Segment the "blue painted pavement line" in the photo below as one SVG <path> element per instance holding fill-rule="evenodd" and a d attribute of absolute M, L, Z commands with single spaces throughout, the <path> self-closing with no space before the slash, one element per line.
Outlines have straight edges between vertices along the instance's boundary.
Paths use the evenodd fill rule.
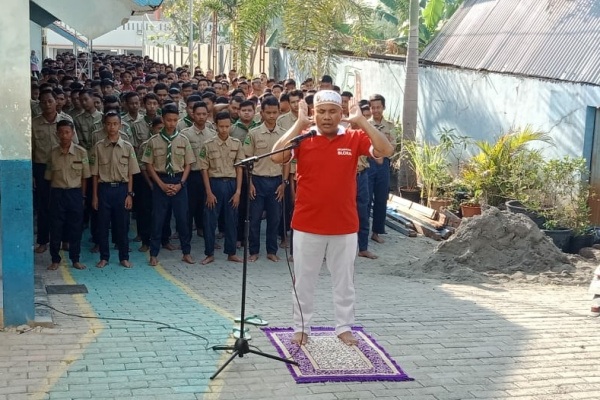
<path fill-rule="evenodd" d="M 83 352 L 80 359 L 74 361 L 50 390 L 48 399 L 71 398 L 121 398 L 128 397 L 196 399 L 196 394 L 209 392 L 209 378 L 221 364 L 223 354 L 206 348 L 206 341 L 185 333 L 169 329 L 158 330 L 159 325 L 147 323 L 99 320 L 104 328 Z M 147 254 L 133 250 L 129 257 L 135 268 L 127 269 L 119 266 L 117 250 L 111 248 L 111 262 L 107 267 L 100 269 L 94 267 L 99 258 L 97 254 L 91 254 L 85 246 L 89 243 L 84 235 L 81 260 L 88 268 L 84 270 L 68 269 L 76 283 L 86 285 L 89 293 L 84 296 L 91 308 L 100 317 L 111 317 L 158 321 L 204 336 L 209 340 L 210 346 L 226 343 L 233 322 L 195 299 L 182 288 L 165 278 L 164 274 L 147 265 Z M 188 268 L 200 268 L 197 263 Z"/>

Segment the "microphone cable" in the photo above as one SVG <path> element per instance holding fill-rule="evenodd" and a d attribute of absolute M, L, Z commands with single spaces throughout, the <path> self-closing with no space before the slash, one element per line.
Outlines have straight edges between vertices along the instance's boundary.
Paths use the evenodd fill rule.
<path fill-rule="evenodd" d="M 286 191 L 284 187 L 282 202 L 282 219 L 281 223 L 283 227 L 283 240 L 288 245 L 284 247 L 286 261 L 292 284 L 294 298 L 298 307 L 301 319 L 302 334 L 305 334 L 305 323 L 302 308 L 298 296 L 295 284 L 296 283 L 296 279 L 294 271 L 291 266 L 290 261 L 290 254 L 288 254 L 288 246 L 293 252 L 293 230 L 290 223 L 290 229 L 291 233 L 289 243 L 287 234 Z M 293 360 L 302 347 L 298 345 L 294 352 L 288 357 L 285 359 Z M 288 179 L 289 193 L 291 198 L 291 196 L 293 181 Z M 296 198 L 292 199 L 292 205 L 295 199 Z M 293 306 L 292 308 L 292 317 L 293 315 Z"/>

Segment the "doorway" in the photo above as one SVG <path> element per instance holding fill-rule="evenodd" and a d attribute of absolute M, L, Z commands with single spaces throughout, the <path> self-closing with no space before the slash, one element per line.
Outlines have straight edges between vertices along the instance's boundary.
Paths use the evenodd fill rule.
<path fill-rule="evenodd" d="M 591 222 L 593 226 L 600 226 L 600 107 L 588 107 L 586 122 L 586 136 L 591 135 L 592 141 L 591 152 L 588 153 L 589 157 L 591 194 L 589 201 L 589 203 L 591 210 Z"/>

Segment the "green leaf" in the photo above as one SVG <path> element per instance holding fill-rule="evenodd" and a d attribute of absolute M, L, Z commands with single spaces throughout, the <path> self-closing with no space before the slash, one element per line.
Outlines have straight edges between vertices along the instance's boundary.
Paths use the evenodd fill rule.
<path fill-rule="evenodd" d="M 422 13 L 425 25 L 429 31 L 435 31 L 440 21 L 443 19 L 446 2 L 445 0 L 428 0 L 426 5 Z"/>

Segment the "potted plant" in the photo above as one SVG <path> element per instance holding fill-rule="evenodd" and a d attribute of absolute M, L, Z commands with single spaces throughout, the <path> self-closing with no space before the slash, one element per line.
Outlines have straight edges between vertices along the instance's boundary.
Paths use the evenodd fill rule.
<path fill-rule="evenodd" d="M 588 166 L 585 159 L 580 157 L 575 158 L 567 156 L 560 159 L 555 159 L 547 161 L 544 166 L 542 172 L 544 183 L 545 200 L 553 206 L 539 212 L 547 219 L 544 225 L 546 234 L 552 238 L 557 246 L 565 251 L 576 254 L 581 248 L 592 246 L 594 237 L 590 232 L 591 228 L 589 200 L 593 195 L 590 190 Z"/>
<path fill-rule="evenodd" d="M 407 142 L 404 147 L 408 157 L 408 161 L 416 173 L 421 183 L 421 192 L 420 197 L 427 200 L 427 205 L 435 209 L 436 205 L 432 203 L 438 202 L 443 199 L 439 199 L 440 189 L 451 182 L 452 178 L 449 171 L 449 162 L 447 158 L 449 146 L 447 142 L 435 145 L 425 142 Z M 439 202 L 436 209 L 440 208 Z M 448 202 L 450 204 L 451 198 Z"/>
<path fill-rule="evenodd" d="M 476 215 L 480 215 L 482 213 L 481 204 L 481 191 L 476 190 L 473 192 L 473 196 L 469 197 L 466 201 L 463 201 L 460 205 L 461 216 L 464 218 L 467 217 L 471 217 Z"/>
<path fill-rule="evenodd" d="M 547 174 L 545 172 L 546 163 L 539 150 L 534 150 L 526 149 L 516 154 L 513 160 L 507 182 L 508 190 L 506 193 L 508 197 L 512 199 L 505 202 L 506 209 L 511 212 L 524 214 L 534 221 L 539 228 L 542 229 L 546 220 L 545 213 L 553 208 L 554 202 L 552 198 L 552 194 L 548 190 Z"/>
<path fill-rule="evenodd" d="M 557 215 L 553 215 L 558 219 L 553 219 L 547 213 L 545 216 L 545 220 L 542 231 L 549 237 L 551 238 L 553 242 L 561 251 L 566 252 L 568 251 L 571 245 L 571 240 L 573 232 L 572 229 L 565 227 L 566 225 L 565 221 Z"/>
<path fill-rule="evenodd" d="M 461 173 L 464 182 L 475 190 L 480 191 L 482 199 L 487 205 L 496 206 L 504 204 L 511 192 L 511 182 L 512 170 L 517 162 L 521 163 L 526 162 L 525 157 L 519 157 L 528 151 L 527 145 L 533 141 L 552 142 L 547 134 L 532 130 L 529 126 L 522 130 L 510 132 L 499 137 L 495 143 L 489 143 L 485 141 L 474 142 L 480 152 L 468 161 Z"/>
<path fill-rule="evenodd" d="M 413 174 L 409 172 L 412 167 L 409 154 L 406 148 L 417 144 L 411 141 L 406 141 L 402 146 L 400 151 L 397 155 L 394 164 L 395 169 L 397 170 L 400 178 L 399 190 L 401 197 L 417 203 L 421 203 L 421 196 L 422 188 L 418 186 L 416 176 L 412 176 Z"/>

